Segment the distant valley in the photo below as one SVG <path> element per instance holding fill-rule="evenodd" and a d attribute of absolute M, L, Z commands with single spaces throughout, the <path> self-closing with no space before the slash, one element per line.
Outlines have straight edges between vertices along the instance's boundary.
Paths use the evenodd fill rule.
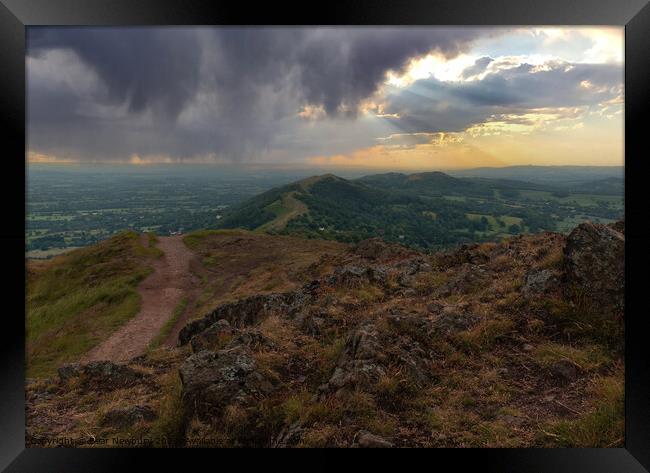
<path fill-rule="evenodd" d="M 624 213 L 623 167 L 545 166 L 518 166 L 503 168 L 481 168 L 450 172 L 400 173 L 396 172 L 377 174 L 369 170 L 341 170 L 309 177 L 320 170 L 236 170 L 210 166 L 190 166 L 180 171 L 169 166 L 114 168 L 41 165 L 28 167 L 26 256 L 40 258 L 56 255 L 68 248 L 81 247 L 101 241 L 125 229 L 155 233 L 162 236 L 208 228 L 240 228 L 275 234 L 287 234 L 352 242 L 375 236 L 420 249 L 444 248 L 471 241 L 497 241 L 510 235 L 545 230 L 567 232 L 585 220 L 607 223 L 620 219 Z"/>

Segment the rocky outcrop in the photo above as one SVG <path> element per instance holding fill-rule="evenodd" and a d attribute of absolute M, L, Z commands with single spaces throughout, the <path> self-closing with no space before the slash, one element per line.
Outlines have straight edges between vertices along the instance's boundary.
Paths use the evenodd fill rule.
<path fill-rule="evenodd" d="M 448 268 L 458 266 L 465 264 L 478 265 L 487 263 L 491 257 L 482 251 L 480 245 L 476 244 L 463 244 L 460 248 L 452 250 L 439 252 L 435 257 L 439 267 L 444 268 Z"/>
<path fill-rule="evenodd" d="M 564 254 L 566 283 L 565 288 L 566 296 L 572 299 L 580 299 L 588 301 L 593 309 L 608 318 L 616 318 L 622 316 L 624 305 L 624 272 L 625 236 L 621 233 L 607 225 L 596 224 L 587 222 L 582 224 L 575 228 L 567 238 Z"/>
<path fill-rule="evenodd" d="M 315 313 L 311 313 L 310 311 L 303 311 L 296 316 L 294 320 L 295 324 L 303 331 L 309 335 L 316 337 L 320 335 L 326 324 L 327 313 L 323 308 Z"/>
<path fill-rule="evenodd" d="M 625 224 L 624 220 L 619 220 L 619 221 L 609 224 L 608 226 L 613 229 L 624 235 L 625 233 Z"/>
<path fill-rule="evenodd" d="M 140 382 L 147 377 L 146 373 L 138 371 L 124 364 L 120 364 L 109 361 L 95 361 L 84 365 L 76 364 L 65 365 L 58 369 L 59 378 L 63 383 L 73 378 L 79 378 L 82 385 L 89 388 L 96 389 L 105 389 L 107 390 L 132 386 Z"/>
<path fill-rule="evenodd" d="M 380 285 L 385 285 L 387 280 L 387 273 L 385 269 L 380 266 L 368 266 L 346 265 L 335 270 L 333 275 L 326 279 L 326 284 L 330 286 L 353 288 L 351 287 L 358 287 L 367 282 L 374 283 Z"/>
<path fill-rule="evenodd" d="M 385 355 L 385 351 L 380 344 L 378 331 L 373 323 L 365 323 L 351 332 L 347 338 L 339 361 L 332 375 L 327 383 L 319 387 L 321 394 L 333 392 L 341 394 L 348 389 L 367 386 L 375 382 L 386 373 L 382 365 Z"/>
<path fill-rule="evenodd" d="M 276 438 L 272 440 L 271 444 L 273 448 L 287 448 L 295 446 L 299 441 L 302 435 L 304 429 L 301 427 L 300 422 L 296 422 L 284 428 L 283 428 Z"/>
<path fill-rule="evenodd" d="M 432 294 L 433 297 L 444 298 L 454 295 L 471 293 L 477 290 L 490 281 L 491 276 L 485 268 L 467 263 L 463 263 L 453 276 L 446 282 L 435 288 Z"/>
<path fill-rule="evenodd" d="M 66 364 L 58 368 L 58 374 L 59 378 L 62 382 L 66 382 L 71 379 L 79 376 L 81 367 L 80 363 L 73 363 L 71 364 Z"/>
<path fill-rule="evenodd" d="M 479 322 L 480 317 L 468 311 L 465 307 L 458 305 L 442 305 L 429 308 L 434 310 L 436 316 L 430 325 L 429 333 L 439 335 L 450 335 L 462 331 L 468 330 Z"/>
<path fill-rule="evenodd" d="M 228 343 L 237 332 L 236 328 L 232 327 L 228 321 L 224 319 L 220 319 L 205 330 L 193 336 L 190 340 L 190 344 L 194 353 L 197 353 L 203 350 L 217 350 L 222 348 Z"/>
<path fill-rule="evenodd" d="M 309 303 L 314 297 L 315 292 L 320 285 L 319 281 L 312 281 L 298 290 L 285 293 L 257 295 L 234 302 L 223 304 L 202 318 L 191 322 L 180 330 L 177 345 L 182 346 L 188 343 L 197 334 L 203 332 L 220 320 L 225 320 L 234 327 L 240 327 L 253 325 L 272 313 L 279 313 L 287 317 L 293 317 Z"/>
<path fill-rule="evenodd" d="M 271 392 L 274 388 L 273 380 L 263 374 L 258 370 L 249 348 L 238 344 L 226 349 L 215 352 L 206 350 L 202 351 L 187 358 L 180 368 L 179 373 L 182 385 L 182 399 L 189 412 L 197 414 L 200 418 L 220 416 L 224 408 L 231 404 L 247 405 Z"/>
<path fill-rule="evenodd" d="M 239 329 L 230 325 L 228 321 L 224 319 L 220 319 L 207 329 L 195 335 L 191 338 L 190 343 L 193 352 L 196 353 L 205 350 L 217 351 L 224 348 L 240 345 L 259 350 L 262 349 L 275 349 L 275 343 L 264 335 L 259 329 L 255 328 Z"/>
<path fill-rule="evenodd" d="M 151 421 L 155 419 L 156 415 L 152 408 L 148 406 L 136 405 L 128 407 L 111 409 L 102 416 L 100 423 L 101 426 L 108 426 L 116 428 L 127 428 L 139 421 Z"/>
<path fill-rule="evenodd" d="M 547 269 L 532 269 L 526 273 L 524 277 L 524 283 L 522 287 L 521 292 L 525 295 L 544 294 L 558 287 L 559 282 L 558 279 L 552 271 Z"/>
<path fill-rule="evenodd" d="M 554 380 L 560 384 L 565 384 L 569 383 L 573 381 L 577 378 L 578 372 L 575 364 L 568 360 L 559 360 L 553 364 L 550 368 L 550 372 L 551 376 Z"/>
<path fill-rule="evenodd" d="M 363 448 L 391 448 L 394 446 L 393 443 L 387 440 L 380 436 L 370 433 L 366 431 L 360 431 L 358 434 L 357 443 L 358 447 Z"/>

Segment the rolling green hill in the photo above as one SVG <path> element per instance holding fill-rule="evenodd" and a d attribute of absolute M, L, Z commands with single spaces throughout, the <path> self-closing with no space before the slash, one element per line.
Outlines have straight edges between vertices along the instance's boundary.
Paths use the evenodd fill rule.
<path fill-rule="evenodd" d="M 548 230 L 568 231 L 580 222 L 588 220 L 608 222 L 623 216 L 622 188 L 614 177 L 569 188 L 500 178 L 456 178 L 440 172 L 427 172 L 418 174 L 385 173 L 349 180 L 330 174 L 310 177 L 260 194 L 230 211 L 219 224 L 220 228 L 241 228 L 268 233 L 289 234 L 351 242 L 377 236 L 417 248 L 438 249 L 461 243 L 499 240 L 509 235 Z"/>

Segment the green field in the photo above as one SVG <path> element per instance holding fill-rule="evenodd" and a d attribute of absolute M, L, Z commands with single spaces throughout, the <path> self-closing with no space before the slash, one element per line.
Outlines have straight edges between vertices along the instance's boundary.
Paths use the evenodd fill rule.
<path fill-rule="evenodd" d="M 617 207 L 622 205 L 622 200 L 621 196 L 611 195 L 604 195 L 573 193 L 565 197 L 560 197 L 554 196 L 552 192 L 532 190 L 523 190 L 519 192 L 523 198 L 540 201 L 550 200 L 566 204 L 571 204 L 583 207 L 595 206 L 601 203 L 617 206 Z"/>

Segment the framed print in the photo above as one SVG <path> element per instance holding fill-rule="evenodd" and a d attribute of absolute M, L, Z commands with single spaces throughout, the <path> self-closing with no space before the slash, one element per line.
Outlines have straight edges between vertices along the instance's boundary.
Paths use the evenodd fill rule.
<path fill-rule="evenodd" d="M 649 372 L 642 284 L 647 263 L 644 115 L 648 100 L 650 8 L 645 0 L 573 2 L 457 1 L 358 2 L 303 11 L 272 5 L 253 8 L 232 3 L 2 0 L 2 121 L 6 132 L 4 186 L 6 209 L 2 235 L 7 272 L 3 379 L 1 466 L 8 471 L 110 471 L 147 468 L 153 457 L 185 466 L 188 456 L 232 453 L 234 449 L 418 449 L 466 469 L 479 461 L 482 470 L 500 472 L 644 472 L 650 468 Z"/>

